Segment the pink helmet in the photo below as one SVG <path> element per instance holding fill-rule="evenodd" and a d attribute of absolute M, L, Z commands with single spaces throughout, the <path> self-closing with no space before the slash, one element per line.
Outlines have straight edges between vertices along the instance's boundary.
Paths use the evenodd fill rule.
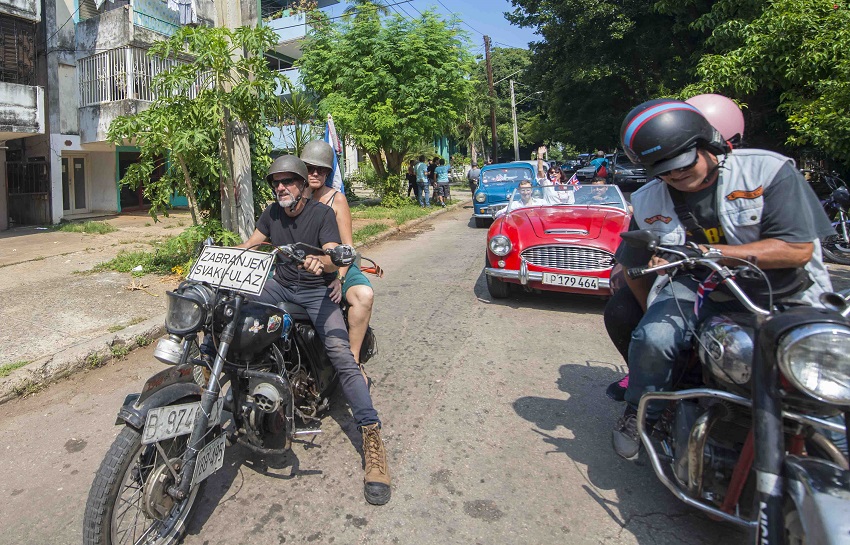
<path fill-rule="evenodd" d="M 741 110 L 734 101 L 724 96 L 716 94 L 701 94 L 686 100 L 687 103 L 697 108 L 711 124 L 715 128 L 719 131 L 725 140 L 733 140 L 737 135 L 738 139 L 743 138 L 744 128 L 744 118 Z"/>

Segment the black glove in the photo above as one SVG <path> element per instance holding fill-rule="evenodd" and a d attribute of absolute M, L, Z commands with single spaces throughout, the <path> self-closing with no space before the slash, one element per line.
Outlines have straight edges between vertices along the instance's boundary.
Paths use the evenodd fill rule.
<path fill-rule="evenodd" d="M 703 252 L 691 246 L 680 245 L 678 246 L 671 246 L 670 248 L 682 253 L 689 257 L 701 257 Z M 669 262 L 673 262 L 682 259 L 682 257 L 678 255 L 666 252 L 659 252 L 657 256 Z"/>

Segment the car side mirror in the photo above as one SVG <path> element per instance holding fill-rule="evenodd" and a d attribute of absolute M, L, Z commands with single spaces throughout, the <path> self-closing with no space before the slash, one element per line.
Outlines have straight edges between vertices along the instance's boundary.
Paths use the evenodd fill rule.
<path fill-rule="evenodd" d="M 638 231 L 632 231 L 621 233 L 620 236 L 626 244 L 633 247 L 645 249 L 651 251 L 655 251 L 661 239 L 654 233 L 648 230 L 640 230 Z"/>

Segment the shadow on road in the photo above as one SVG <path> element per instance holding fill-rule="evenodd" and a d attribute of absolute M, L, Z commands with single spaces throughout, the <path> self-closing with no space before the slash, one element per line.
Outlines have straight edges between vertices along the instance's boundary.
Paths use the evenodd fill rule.
<path fill-rule="evenodd" d="M 540 310 L 549 310 L 562 311 L 583 314 L 601 314 L 604 310 L 606 301 L 603 297 L 537 290 L 525 291 L 521 286 L 511 285 L 509 298 L 501 299 L 493 298 L 488 291 L 486 283 L 486 277 L 483 268 L 473 287 L 474 292 L 480 303 L 498 305 L 513 308 L 526 308 Z"/>
<path fill-rule="evenodd" d="M 565 364 L 560 366 L 557 381 L 558 389 L 568 395 L 563 399 L 527 396 L 515 400 L 512 407 L 519 416 L 533 424 L 532 430 L 551 448 L 546 454 L 564 454 L 586 481 L 581 488 L 618 524 L 633 535 L 639 543 L 703 543 L 705 538 L 714 543 L 743 543 L 746 534 L 731 524 L 713 522 L 699 512 L 677 501 L 656 478 L 644 453 L 636 464 L 617 458 L 611 446 L 610 431 L 623 406 L 606 398 L 603 390 L 612 381 L 622 377 L 626 371 L 625 364 L 590 361 L 583 364 Z M 660 517 L 654 523 L 650 522 L 651 517 Z"/>

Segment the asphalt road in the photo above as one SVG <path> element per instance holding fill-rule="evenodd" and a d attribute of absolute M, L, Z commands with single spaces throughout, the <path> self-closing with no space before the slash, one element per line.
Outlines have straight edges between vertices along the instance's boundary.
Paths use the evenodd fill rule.
<path fill-rule="evenodd" d="M 636 465 L 618 459 L 610 448 L 610 429 L 622 407 L 604 397 L 604 387 L 623 373 L 623 363 L 606 336 L 602 322 L 603 301 L 591 298 L 548 294 L 518 294 L 505 301 L 491 301 L 482 274 L 485 232 L 470 226 L 470 210 L 459 209 L 422 225 L 417 229 L 363 251 L 387 271 L 384 279 L 374 281 L 377 298 L 373 324 L 378 334 L 380 353 L 368 366 L 394 478 L 392 502 L 382 507 L 370 506 L 363 500 L 360 439 L 343 399 L 338 395 L 323 422 L 324 434 L 295 444 L 290 456 L 260 459 L 238 446 L 228 450 L 223 469 L 212 476 L 185 543 L 350 544 L 665 544 L 744 544 L 746 536 L 733 526 L 714 522 L 681 504 L 657 481 L 645 461 Z M 31 397 L 0 406 L 0 499 L 0 544 L 79 544 L 84 506 L 93 475 L 119 428 L 112 424 L 125 393 L 139 390 L 146 377 L 161 369 L 148 348 L 132 352 L 125 360 L 73 377 Z"/>

